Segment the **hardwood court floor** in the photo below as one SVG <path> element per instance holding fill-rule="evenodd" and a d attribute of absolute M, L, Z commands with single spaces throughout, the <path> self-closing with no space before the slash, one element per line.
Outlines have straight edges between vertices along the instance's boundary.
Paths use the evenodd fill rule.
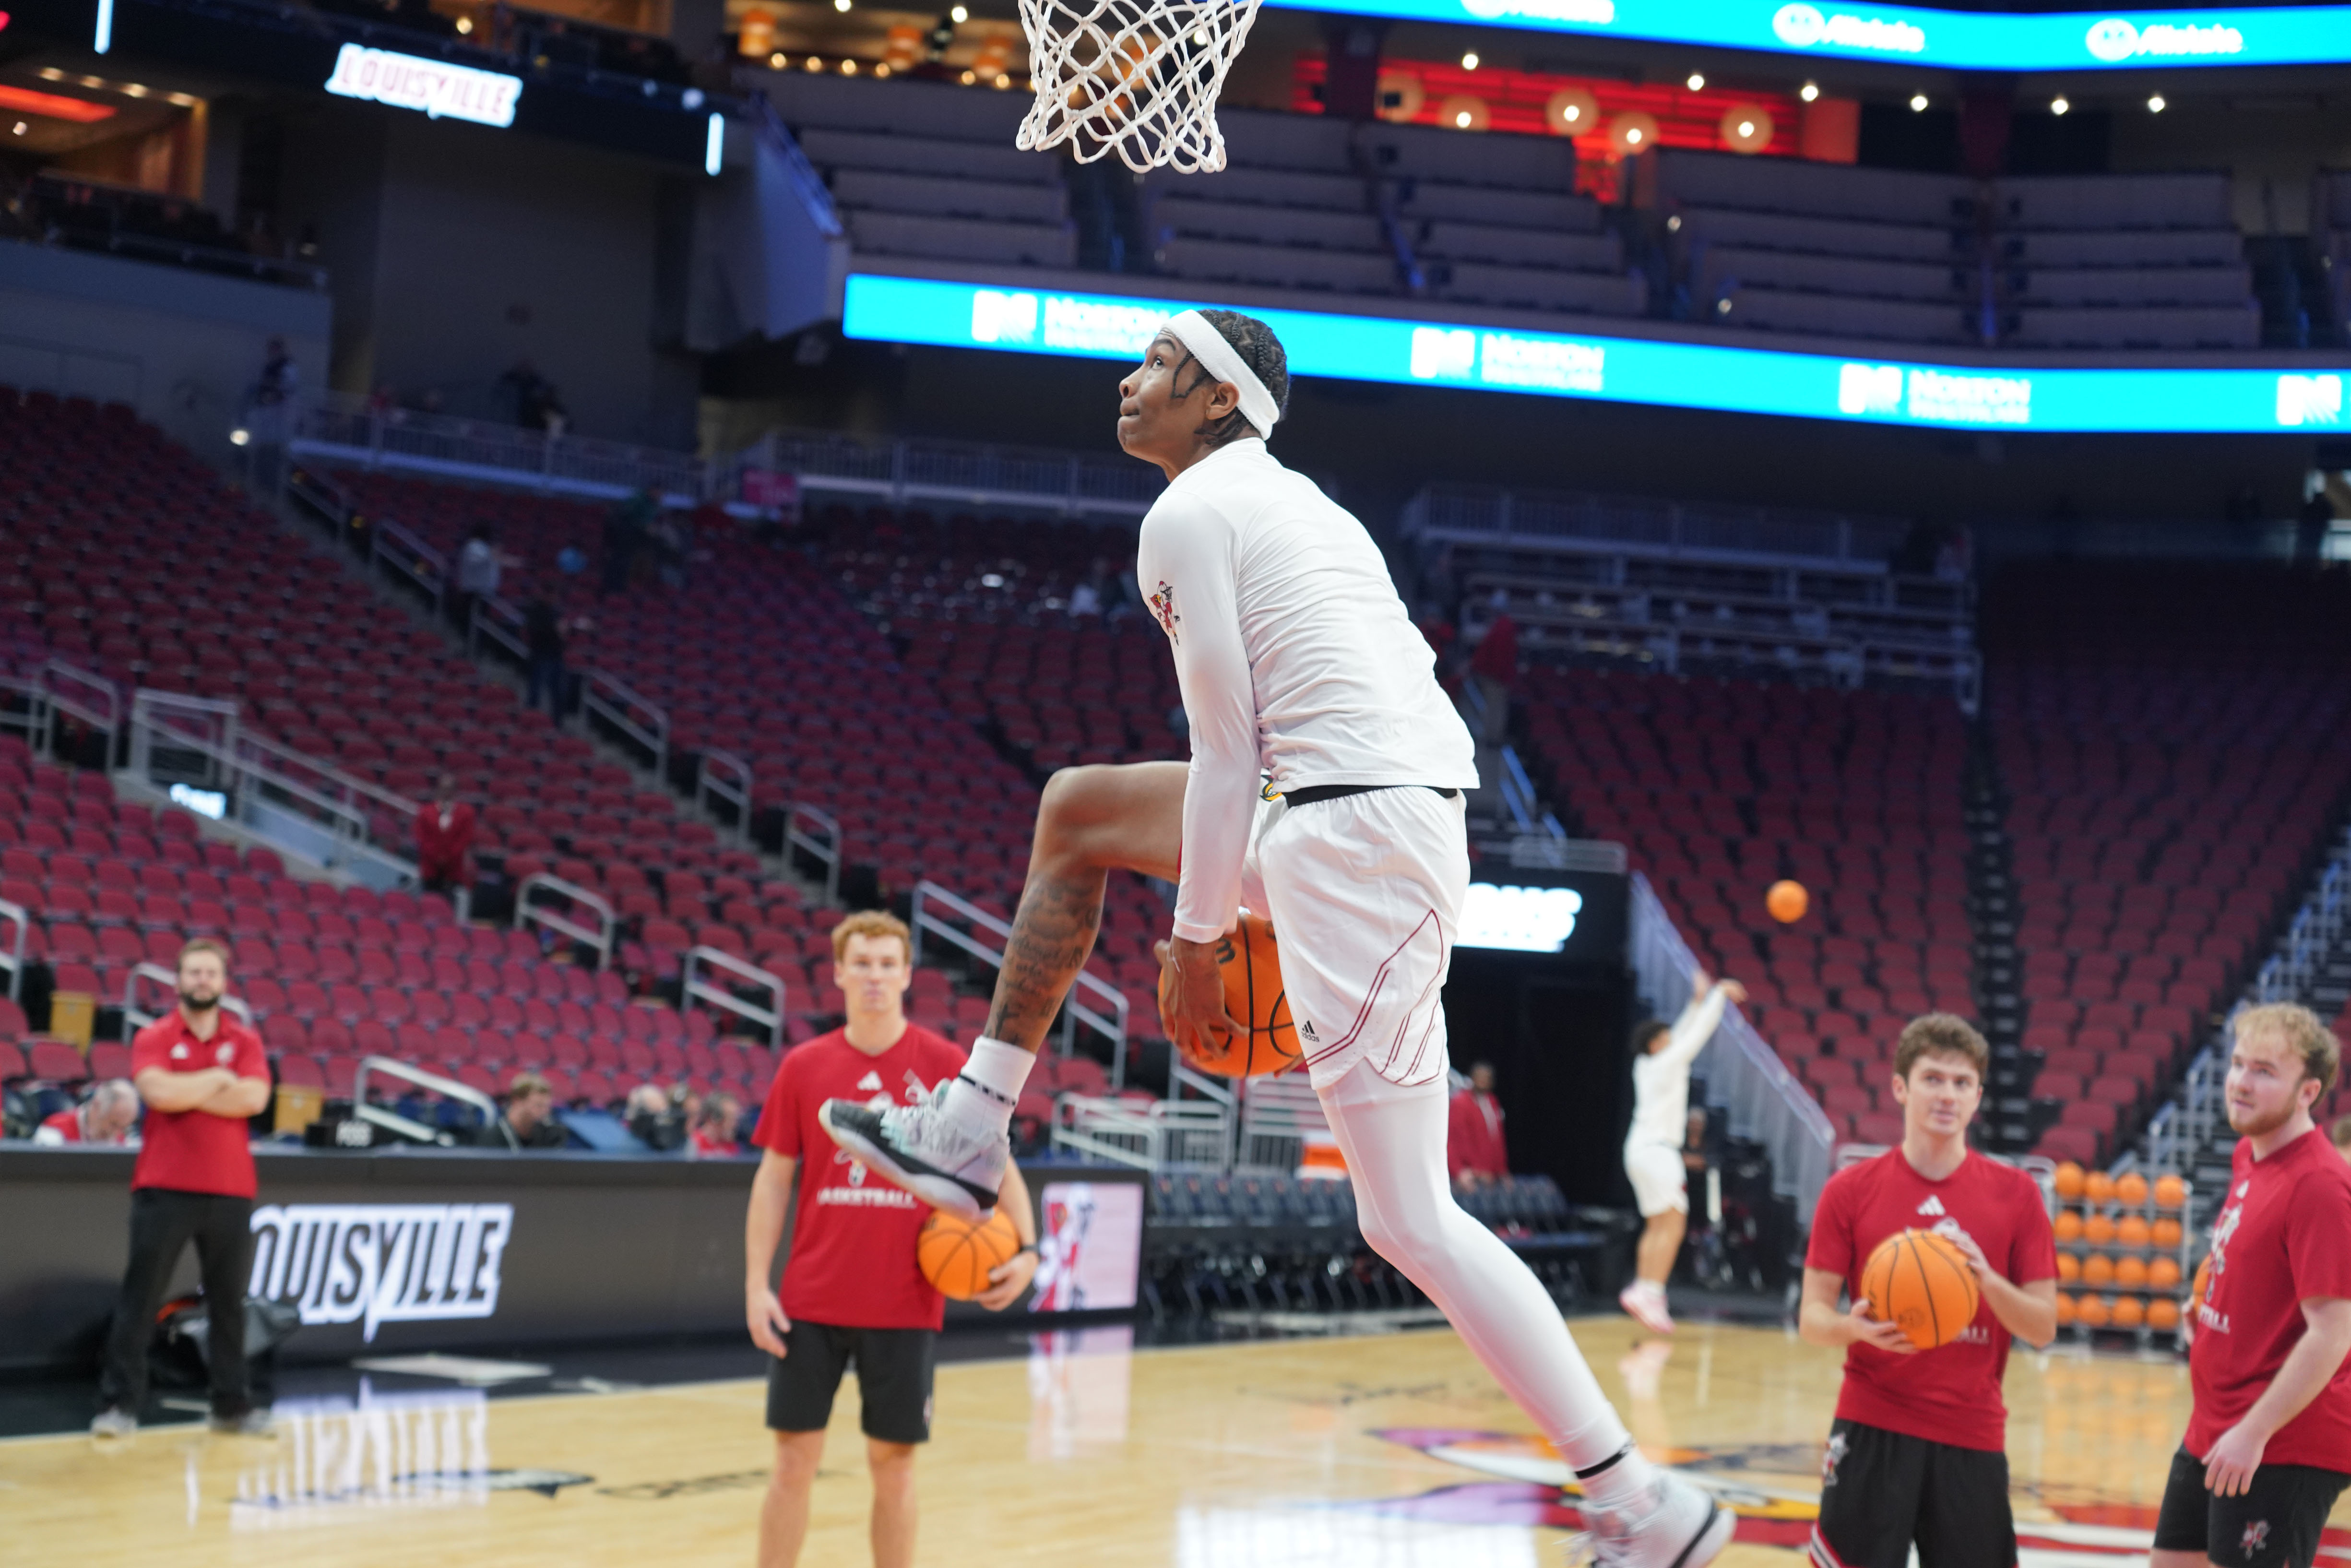
<path fill-rule="evenodd" d="M 936 1437 L 921 1460 L 923 1563 L 1085 1568 L 1505 1568 L 1559 1563 L 1573 1519 L 1549 1485 L 1560 1469 L 1449 1331 L 1125 1352 L 1123 1329 L 1037 1341 L 1029 1359 L 949 1364 L 939 1371 Z M 82 1437 L 0 1443 L 0 1560 L 19 1564 L 441 1568 L 464 1564 L 749 1563 L 768 1453 L 758 1383 L 733 1382 L 506 1400 L 453 1387 L 286 1409 L 275 1444 L 157 1428 L 104 1450 Z M 1586 1354 L 1646 1447 L 1717 1487 L 1742 1515 L 1725 1568 L 1792 1568 L 1812 1514 L 1838 1363 L 1780 1331 L 1687 1323 L 1672 1347 L 1644 1350 L 1624 1318 L 1580 1322 Z M 2182 1365 L 2063 1354 L 2013 1357 L 2007 1384 L 2017 1505 L 2028 1568 L 2085 1568 L 2140 1554 L 2189 1398 Z M 852 1386 L 837 1406 L 805 1564 L 864 1564 L 867 1484 Z"/>

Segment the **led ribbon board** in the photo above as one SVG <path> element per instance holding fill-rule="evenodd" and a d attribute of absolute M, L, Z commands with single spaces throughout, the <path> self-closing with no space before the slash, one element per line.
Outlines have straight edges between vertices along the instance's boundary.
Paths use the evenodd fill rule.
<path fill-rule="evenodd" d="M 329 93 L 423 112 L 433 118 L 454 118 L 498 128 L 511 127 L 523 84 L 519 78 L 348 43 L 340 47 L 334 69 L 324 87 Z"/>
<path fill-rule="evenodd" d="M 1281 337 L 1292 374 L 1855 422 L 1990 430 L 2126 433 L 2270 433 L 2338 429 L 2343 423 L 2343 373 L 2247 369 L 1973 367 L 1588 335 L 1249 307 Z M 847 280 L 842 333 L 855 339 L 1136 362 L 1159 324 L 1179 310 L 1218 303 L 1037 291 L 856 273 Z"/>
<path fill-rule="evenodd" d="M 2127 13 L 2001 14 L 1905 7 L 1841 6 L 1823 0 L 1312 0 L 1311 9 L 1399 19 L 1511 27 L 1838 58 L 1889 60 L 1960 69 L 2022 71 L 2337 63 L 2351 59 L 2351 6 L 2329 5 Z M 1302 6 L 1307 0 L 1268 0 L 1271 5 Z"/>

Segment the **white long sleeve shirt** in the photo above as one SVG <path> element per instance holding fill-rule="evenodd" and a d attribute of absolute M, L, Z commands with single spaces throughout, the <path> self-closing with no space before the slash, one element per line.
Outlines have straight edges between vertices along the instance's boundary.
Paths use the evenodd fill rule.
<path fill-rule="evenodd" d="M 1186 940 L 1211 941 L 1233 927 L 1261 774 L 1276 793 L 1324 785 L 1416 785 L 1468 789 L 1478 786 L 1473 742 L 1434 676 L 1434 653 L 1409 619 L 1379 551 L 1358 520 L 1272 456 L 1259 439 L 1244 439 L 1219 449 L 1177 476 L 1143 520 L 1138 548 L 1137 585 L 1171 642 L 1193 750 L 1183 812 L 1181 874 L 1173 932 Z"/>
<path fill-rule="evenodd" d="M 1679 1149 L 1687 1142 L 1689 1075 L 1694 1061 L 1713 1036 L 1724 1014 L 1727 999 L 1719 984 L 1687 1005 L 1672 1026 L 1665 1048 L 1637 1057 L 1633 1063 L 1635 1106 L 1627 1137 L 1627 1146 L 1656 1144 Z"/>

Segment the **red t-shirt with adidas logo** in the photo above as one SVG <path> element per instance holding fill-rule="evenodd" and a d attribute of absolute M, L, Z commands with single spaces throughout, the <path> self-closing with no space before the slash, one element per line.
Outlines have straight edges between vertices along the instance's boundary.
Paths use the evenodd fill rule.
<path fill-rule="evenodd" d="M 1993 1269 L 2019 1286 L 2056 1277 L 2054 1239 L 2044 1199 L 2037 1184 L 2023 1172 L 1971 1151 L 1948 1177 L 1933 1182 L 1917 1174 L 1898 1147 L 1838 1172 L 1825 1186 L 1816 1207 L 1805 1267 L 1843 1275 L 1849 1294 L 1858 1296 L 1861 1272 L 1876 1244 L 1904 1228 L 1962 1230 L 1976 1241 Z M 1836 1413 L 1837 1417 L 1959 1448 L 1996 1451 L 2004 1449 L 2005 1408 L 2001 1391 L 2011 1338 L 1985 1302 L 1958 1340 L 1933 1350 L 1903 1356 L 1858 1343 L 1849 1347 Z"/>
<path fill-rule="evenodd" d="M 916 1260 L 916 1239 L 931 1207 L 867 1170 L 832 1142 L 818 1120 L 818 1109 L 830 1098 L 873 1104 L 911 1103 L 962 1070 L 964 1051 L 936 1033 L 910 1023 L 895 1044 L 877 1056 L 861 1051 L 838 1030 L 793 1048 L 784 1058 L 759 1117 L 753 1142 L 799 1161 L 798 1197 L 778 1296 L 788 1317 L 842 1328 L 940 1328 L 945 1299 L 921 1274 Z"/>

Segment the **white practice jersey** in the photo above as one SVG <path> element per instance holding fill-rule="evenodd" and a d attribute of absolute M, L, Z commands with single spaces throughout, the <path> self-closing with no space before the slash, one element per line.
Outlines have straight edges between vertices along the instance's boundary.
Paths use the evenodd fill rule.
<path fill-rule="evenodd" d="M 1684 1146 L 1687 1134 L 1688 1085 L 1692 1063 L 1718 1029 L 1728 1001 L 1719 985 L 1710 988 L 1704 998 L 1691 1001 L 1675 1021 L 1664 1049 L 1637 1056 L 1633 1063 L 1635 1105 L 1626 1145 L 1660 1145 L 1678 1149 Z"/>
<path fill-rule="evenodd" d="M 1356 518 L 1273 457 L 1260 439 L 1241 439 L 1213 453 L 1176 477 L 1143 520 L 1138 549 L 1138 586 L 1172 643 L 1193 749 L 1182 824 L 1182 872 L 1173 931 L 1187 940 L 1210 941 L 1233 926 L 1261 774 L 1276 793 L 1326 785 L 1419 785 L 1466 789 L 1477 787 L 1474 744 L 1434 675 L 1434 653 L 1411 622 L 1378 549 Z"/>

